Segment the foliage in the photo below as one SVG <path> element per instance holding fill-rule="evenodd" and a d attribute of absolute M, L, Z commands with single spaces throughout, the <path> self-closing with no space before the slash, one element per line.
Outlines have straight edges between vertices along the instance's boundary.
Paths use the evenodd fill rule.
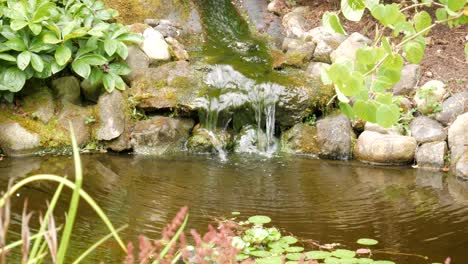
<path fill-rule="evenodd" d="M 130 70 L 128 66 L 122 62 L 128 55 L 126 43 L 137 43 L 141 41 L 141 37 L 131 32 L 123 25 L 112 22 L 118 14 L 115 10 L 107 9 L 101 0 L 0 0 L 0 93 L 12 99 L 11 93 L 19 92 L 30 78 L 45 79 L 64 71 L 71 71 L 94 84 L 103 83 L 106 90 L 110 92 L 116 88 L 121 90 L 125 89 L 125 84 L 120 76 L 128 74 Z"/>
<path fill-rule="evenodd" d="M 357 117 L 369 122 L 376 123 L 384 127 L 388 127 L 398 122 L 400 115 L 398 103 L 389 90 L 400 80 L 402 67 L 406 61 L 417 64 L 422 60 L 426 46 L 425 37 L 435 25 L 442 24 L 452 27 L 468 23 L 468 7 L 465 6 L 467 0 L 440 0 L 436 2 L 432 0 L 413 1 L 413 5 L 405 7 L 398 3 L 386 4 L 379 3 L 379 0 L 341 0 L 341 12 L 346 19 L 353 21 L 360 21 L 366 9 L 381 25 L 376 30 L 375 40 L 371 46 L 363 47 L 357 50 L 354 61 L 346 58 L 338 58 L 322 76 L 322 80 L 329 84 L 334 84 L 339 102 L 339 106 L 343 113 L 352 118 Z M 347 34 L 339 21 L 338 12 L 327 12 L 323 15 L 322 24 L 328 29 L 341 34 Z M 425 10 L 418 11 L 413 14 L 408 11 L 431 6 L 438 7 L 436 14 L 437 19 L 433 21 L 430 15 Z M 468 43 L 464 50 L 468 57 Z"/>

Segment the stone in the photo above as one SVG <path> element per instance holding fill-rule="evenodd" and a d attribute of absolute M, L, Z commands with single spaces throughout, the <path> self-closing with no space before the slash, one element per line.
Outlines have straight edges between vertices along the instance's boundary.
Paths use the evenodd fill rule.
<path fill-rule="evenodd" d="M 152 28 L 148 28 L 144 30 L 143 35 L 144 39 L 141 45 L 141 48 L 144 52 L 149 58 L 152 63 L 159 61 L 167 61 L 171 59 L 170 51 L 169 46 L 166 42 L 163 35 L 158 31 Z"/>
<path fill-rule="evenodd" d="M 427 82 L 419 88 L 416 91 L 414 98 L 415 103 L 417 107 L 418 111 L 424 114 L 429 114 L 434 112 L 442 102 L 447 92 L 445 88 L 445 84 L 443 82 L 436 80 L 432 80 Z"/>
<path fill-rule="evenodd" d="M 354 62 L 355 60 L 355 54 L 358 49 L 366 46 L 371 45 L 372 41 L 368 38 L 359 33 L 355 32 L 356 33 L 353 33 L 344 41 L 330 54 L 331 60 L 334 64 L 338 59 L 349 59 Z"/>
<path fill-rule="evenodd" d="M 413 162 L 417 145 L 416 139 L 408 136 L 392 135 L 386 135 L 371 131 L 364 131 L 359 137 L 354 150 L 354 155 L 357 160 L 367 163 L 385 165 L 401 165 Z"/>
<path fill-rule="evenodd" d="M 377 132 L 381 134 L 398 135 L 402 135 L 402 131 L 396 126 L 392 126 L 388 128 L 385 128 L 377 124 L 369 122 L 366 122 L 364 127 L 364 131 L 370 131 Z"/>
<path fill-rule="evenodd" d="M 445 141 L 438 141 L 434 142 L 425 143 L 418 148 L 416 152 L 416 161 L 419 168 L 429 168 L 440 169 L 444 167 L 445 161 L 445 156 L 447 152 L 447 145 Z"/>
<path fill-rule="evenodd" d="M 292 66 L 301 67 L 307 64 L 312 58 L 316 46 L 315 43 L 311 42 L 307 42 L 294 49 L 290 49 L 286 52 L 284 64 Z"/>
<path fill-rule="evenodd" d="M 455 165 L 458 160 L 468 148 L 468 113 L 465 113 L 459 116 L 456 119 L 449 128 L 448 133 L 448 140 L 449 146 L 451 153 L 451 163 Z"/>
<path fill-rule="evenodd" d="M 172 52 L 177 60 L 189 60 L 189 55 L 184 46 L 174 38 L 170 37 L 166 37 L 165 39 L 168 44 L 169 42 Z"/>
<path fill-rule="evenodd" d="M 171 23 L 169 22 L 164 22 L 168 20 L 161 20 L 159 25 L 157 25 L 154 29 L 161 33 L 164 37 L 165 38 L 170 37 L 175 38 L 180 36 L 182 31 Z"/>
<path fill-rule="evenodd" d="M 190 119 L 172 118 L 161 116 L 155 116 L 149 119 L 137 122 L 131 134 L 131 143 L 135 154 L 152 154 L 157 155 L 168 154 L 168 153 L 181 151 L 184 147 L 184 145 L 188 138 L 191 130 L 194 124 L 194 121 Z"/>
<path fill-rule="evenodd" d="M 317 128 L 300 123 L 295 125 L 290 129 L 286 131 L 282 134 L 282 151 L 287 153 L 300 154 L 306 154 L 315 156 L 319 155 L 320 150 L 318 146 Z"/>
<path fill-rule="evenodd" d="M 56 96 L 60 99 L 60 100 L 69 102 L 75 104 L 80 104 L 80 97 L 81 93 L 80 84 L 79 80 L 76 77 L 72 76 L 68 76 L 64 77 L 58 78 L 52 81 L 52 87 Z"/>
<path fill-rule="evenodd" d="M 55 104 L 52 92 L 48 87 L 41 87 L 37 89 L 30 94 L 29 94 L 22 99 L 22 108 L 26 113 L 30 113 L 33 118 L 38 120 L 46 124 L 48 123 L 50 119 L 54 116 L 55 112 Z"/>
<path fill-rule="evenodd" d="M 303 6 L 294 8 L 291 12 L 283 16 L 282 23 L 287 37 L 302 38 L 304 33 L 310 29 L 309 23 L 306 18 L 307 15 L 310 11 L 309 7 Z"/>
<path fill-rule="evenodd" d="M 456 176 L 464 179 L 464 180 L 468 181 L 468 150 L 465 150 L 464 154 L 460 157 L 456 164 L 455 169 L 455 174 Z"/>
<path fill-rule="evenodd" d="M 313 61 L 327 63 L 327 64 L 331 64 L 331 59 L 330 55 L 333 51 L 333 50 L 329 45 L 322 41 L 318 42 L 317 41 L 317 45 L 314 51 L 313 57 Z"/>
<path fill-rule="evenodd" d="M 115 90 L 111 93 L 105 93 L 100 96 L 97 105 L 98 117 L 98 121 L 96 135 L 96 140 L 104 140 L 108 141 L 114 139 L 118 137 L 123 133 L 125 126 L 125 99 L 120 91 Z"/>
<path fill-rule="evenodd" d="M 468 111 L 468 92 L 461 92 L 454 95 L 445 100 L 442 104 L 440 112 L 436 114 L 436 120 L 447 126 L 453 122 L 458 116 Z"/>
<path fill-rule="evenodd" d="M 280 0 L 273 0 L 268 3 L 267 8 L 268 11 L 273 13 L 277 15 L 283 15 L 285 11 L 286 7 L 287 8 L 284 2 Z"/>
<path fill-rule="evenodd" d="M 317 137 L 318 145 L 320 149 L 319 156 L 322 158 L 344 160 L 348 160 L 352 158 L 352 150 L 353 140 L 355 139 L 355 135 L 352 128 L 350 120 L 346 116 L 342 115 L 340 115 L 333 117 L 327 117 L 318 121 L 317 122 Z"/>
<path fill-rule="evenodd" d="M 233 151 L 236 153 L 260 153 L 260 142 L 264 140 L 266 136 L 263 131 L 259 131 L 254 127 L 250 125 L 245 125 L 247 126 L 243 126 L 239 133 L 236 136 L 234 140 L 234 146 Z M 259 141 L 259 134 L 261 139 Z"/>
<path fill-rule="evenodd" d="M 160 21 L 159 19 L 149 18 L 148 18 L 144 20 L 144 23 L 150 26 L 150 27 L 154 27 L 158 25 L 159 25 Z"/>
<path fill-rule="evenodd" d="M 14 122 L 10 123 L 0 123 L 0 148 L 6 155 L 13 156 L 20 156 L 33 154 L 40 146 L 40 140 L 39 135 L 26 129 L 18 123 Z"/>
<path fill-rule="evenodd" d="M 100 82 L 93 84 L 89 81 L 89 80 L 85 79 L 80 83 L 81 88 L 81 92 L 85 99 L 92 102 L 97 102 L 97 101 L 102 93 L 106 92 L 103 86 L 102 82 Z"/>
<path fill-rule="evenodd" d="M 321 79 L 321 75 L 322 71 L 327 70 L 330 66 L 331 65 L 326 63 L 320 62 L 311 62 L 308 66 L 306 70 L 306 72 L 307 76 L 313 80 L 318 82 L 322 82 Z"/>
<path fill-rule="evenodd" d="M 128 55 L 125 61 L 128 65 L 130 67 L 131 71 L 128 75 L 125 76 L 125 79 L 130 82 L 134 79 L 136 74 L 141 71 L 146 69 L 149 68 L 150 63 L 150 59 L 149 58 L 139 47 L 133 46 L 129 46 L 128 49 Z"/>
<path fill-rule="evenodd" d="M 214 131 L 210 131 L 205 129 L 194 129 L 193 134 L 187 141 L 187 149 L 194 153 L 216 153 L 219 151 L 216 149 L 226 149 L 231 142 L 231 135 L 225 130 Z"/>
<path fill-rule="evenodd" d="M 408 111 L 412 110 L 413 106 L 411 101 L 408 98 L 404 97 L 400 97 L 399 100 L 399 106 L 401 110 L 403 113 L 407 113 Z"/>
<path fill-rule="evenodd" d="M 291 50 L 295 50 L 297 49 L 305 43 L 305 41 L 299 39 L 293 38 L 284 38 L 282 44 L 282 50 L 286 52 L 286 51 Z"/>
<path fill-rule="evenodd" d="M 92 112 L 93 112 L 91 107 L 84 107 L 72 104 L 67 102 L 63 106 L 58 116 L 58 126 L 69 132 L 69 122 L 72 125 L 75 135 L 76 140 L 78 145 L 86 145 L 91 139 L 91 128 L 86 124 L 85 120 L 90 117 L 93 117 Z"/>
<path fill-rule="evenodd" d="M 435 120 L 425 116 L 419 116 L 412 120 L 410 124 L 411 135 L 416 139 L 419 144 L 428 142 L 439 141 L 446 141 L 447 135 L 443 127 L 440 123 Z"/>
<path fill-rule="evenodd" d="M 344 42 L 347 38 L 346 35 L 341 34 L 334 32 L 332 32 L 321 26 L 314 28 L 307 32 L 303 35 L 303 39 L 307 41 L 311 40 L 318 44 L 320 42 L 328 46 L 329 47 L 333 50 L 338 48 L 340 44 Z"/>
<path fill-rule="evenodd" d="M 421 72 L 420 65 L 414 64 L 410 64 L 403 66 L 400 80 L 393 88 L 393 94 L 396 95 L 411 95 L 414 93 L 420 79 Z"/>
<path fill-rule="evenodd" d="M 142 23 L 135 23 L 128 26 L 128 27 L 130 31 L 134 33 L 143 34 L 143 33 L 146 29 L 151 28 L 149 25 Z"/>

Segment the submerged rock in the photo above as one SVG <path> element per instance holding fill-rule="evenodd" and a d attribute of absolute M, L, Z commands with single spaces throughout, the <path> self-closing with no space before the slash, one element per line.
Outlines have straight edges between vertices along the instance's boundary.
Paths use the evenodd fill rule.
<path fill-rule="evenodd" d="M 215 131 L 209 131 L 205 129 L 193 129 L 195 130 L 192 136 L 188 139 L 187 143 L 187 147 L 189 151 L 196 153 L 216 153 L 218 148 L 224 150 L 229 146 L 231 140 L 231 136 L 228 132 L 223 130 L 214 132 Z"/>
<path fill-rule="evenodd" d="M 37 151 L 40 146 L 40 142 L 39 135 L 35 133 L 29 131 L 23 127 L 18 123 L 11 122 L 13 123 L 0 123 L 0 149 L 6 154 L 10 156 L 17 156 L 28 155 L 32 154 Z"/>
<path fill-rule="evenodd" d="M 442 103 L 442 108 L 440 112 L 436 114 L 436 119 L 440 122 L 445 125 L 449 125 L 460 115 L 468 111 L 468 92 L 462 92 L 453 95 L 446 100 Z"/>
<path fill-rule="evenodd" d="M 317 156 L 320 152 L 317 135 L 317 128 L 300 123 L 301 124 L 297 124 L 290 129 L 283 133 L 281 140 L 282 147 L 282 151 L 284 152 L 296 154 L 307 154 Z"/>
<path fill-rule="evenodd" d="M 194 124 L 194 121 L 190 119 L 172 118 L 161 116 L 155 116 L 149 119 L 137 122 L 131 134 L 131 144 L 135 154 L 149 154 L 160 155 L 183 150 L 184 145 L 188 138 L 191 130 Z"/>
<path fill-rule="evenodd" d="M 58 78 L 52 81 L 52 87 L 56 95 L 60 100 L 69 102 L 75 104 L 80 104 L 80 98 L 81 94 L 80 83 L 79 81 L 76 77 L 72 76 L 66 76 L 68 77 L 64 77 Z"/>
<path fill-rule="evenodd" d="M 355 54 L 358 49 L 362 47 L 364 47 L 371 44 L 372 42 L 371 40 L 359 33 L 355 32 L 356 33 L 353 33 L 344 41 L 330 54 L 331 60 L 332 62 L 336 62 L 339 58 L 340 59 L 346 58 L 352 60 L 350 61 L 355 61 Z"/>
<path fill-rule="evenodd" d="M 355 138 L 355 135 L 352 128 L 350 120 L 346 116 L 342 115 L 339 115 L 335 117 L 328 117 L 317 121 L 317 135 L 318 145 L 320 149 L 319 156 L 323 158 L 332 159 L 344 160 L 348 160 L 352 158 L 352 143 Z"/>
<path fill-rule="evenodd" d="M 404 66 L 403 66 L 400 80 L 393 88 L 393 94 L 396 95 L 412 95 L 414 92 L 419 81 L 421 72 L 420 67 L 419 65 L 415 64 L 409 64 Z"/>
<path fill-rule="evenodd" d="M 410 124 L 411 134 L 417 141 L 419 143 L 423 143 L 437 141 L 445 141 L 447 135 L 442 125 L 435 120 L 425 116 L 419 116 L 414 119 Z"/>
<path fill-rule="evenodd" d="M 445 141 L 440 141 L 436 142 L 432 142 L 426 143 L 422 145 L 417 149 L 416 156 L 416 161 L 419 168 L 432 168 L 439 169 L 444 167 L 445 161 L 445 156 L 447 152 L 447 145 Z"/>
<path fill-rule="evenodd" d="M 451 153 L 451 160 L 452 164 L 456 164 L 458 160 L 468 148 L 468 143 L 467 145 L 468 139 L 468 113 L 466 113 L 457 117 L 457 118 L 452 124 L 449 128 L 448 133 L 448 140 L 449 146 Z"/>
<path fill-rule="evenodd" d="M 417 145 L 416 140 L 412 137 L 396 135 L 386 135 L 370 131 L 364 131 L 359 137 L 356 145 L 354 149 L 354 155 L 357 160 L 367 163 L 389 165 L 394 165 L 407 164 L 413 162 Z"/>
<path fill-rule="evenodd" d="M 166 61 L 171 59 L 170 51 L 169 50 L 169 46 L 166 42 L 163 35 L 158 31 L 152 28 L 146 28 L 143 33 L 144 40 L 141 45 L 141 48 L 144 52 L 149 58 L 152 63 L 159 61 Z"/>
<path fill-rule="evenodd" d="M 120 91 L 115 90 L 111 93 L 105 93 L 100 96 L 97 104 L 99 120 L 96 135 L 96 139 L 109 141 L 118 137 L 123 133 L 125 125 L 125 99 Z"/>

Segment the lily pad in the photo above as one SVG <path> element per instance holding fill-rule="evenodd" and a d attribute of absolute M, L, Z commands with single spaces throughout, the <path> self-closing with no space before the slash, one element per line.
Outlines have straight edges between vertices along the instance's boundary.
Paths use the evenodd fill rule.
<path fill-rule="evenodd" d="M 271 218 L 267 216 L 259 215 L 255 216 L 253 216 L 248 219 L 249 222 L 254 224 L 257 225 L 261 225 L 272 222 L 271 221 Z"/>
<path fill-rule="evenodd" d="M 257 264 L 282 264 L 282 257 L 280 256 L 276 256 L 272 257 L 269 257 L 256 259 L 255 262 Z"/>
<path fill-rule="evenodd" d="M 301 253 L 288 253 L 287 255 L 286 253 L 286 258 L 289 260 L 293 260 L 295 261 L 300 260 L 303 254 Z"/>
<path fill-rule="evenodd" d="M 329 264 L 341 264 L 341 260 L 338 258 L 333 257 L 329 257 L 325 259 L 324 263 Z"/>
<path fill-rule="evenodd" d="M 334 256 L 343 259 L 347 258 L 351 258 L 355 257 L 356 253 L 353 251 L 348 250 L 344 249 L 338 249 L 332 252 L 332 256 Z"/>
<path fill-rule="evenodd" d="M 357 241 L 358 244 L 370 246 L 378 244 L 378 241 L 374 239 L 366 238 L 362 238 L 358 240 Z"/>
<path fill-rule="evenodd" d="M 252 256 L 261 258 L 270 257 L 272 254 L 270 252 L 261 250 L 257 250 L 255 251 L 251 251 L 249 254 Z"/>
<path fill-rule="evenodd" d="M 285 236 L 283 237 L 278 241 L 283 242 L 284 242 L 288 244 L 293 244 L 297 242 L 298 241 L 295 237 L 289 236 Z"/>
<path fill-rule="evenodd" d="M 308 260 L 312 259 L 313 260 L 318 260 L 325 259 L 331 256 L 331 253 L 326 251 L 308 251 L 310 252 L 306 252 L 305 255 Z"/>
<path fill-rule="evenodd" d="M 378 261 L 374 261 L 373 264 L 395 264 L 395 262 L 386 260 L 376 260 Z"/>
<path fill-rule="evenodd" d="M 374 262 L 375 261 L 369 258 L 359 258 L 357 263 L 362 264 L 373 264 Z"/>
<path fill-rule="evenodd" d="M 285 251 L 292 253 L 302 252 L 305 249 L 302 247 L 289 247 L 285 249 L 287 250 Z"/>

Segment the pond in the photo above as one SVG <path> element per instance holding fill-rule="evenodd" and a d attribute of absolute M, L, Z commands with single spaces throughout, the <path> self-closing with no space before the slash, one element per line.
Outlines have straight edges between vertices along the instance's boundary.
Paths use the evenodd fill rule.
<path fill-rule="evenodd" d="M 130 155 L 99 154 L 82 156 L 85 176 L 84 188 L 96 199 L 117 227 L 129 223 L 122 236 L 128 241 L 137 241 L 139 233 L 158 239 L 161 230 L 172 218 L 181 206 L 190 206 L 190 218 L 188 227 L 205 231 L 215 217 L 230 216 L 233 211 L 241 211 L 241 218 L 256 214 L 263 214 L 271 217 L 274 225 L 303 239 L 311 239 L 324 243 L 338 242 L 351 249 L 359 248 L 355 240 L 364 237 L 375 238 L 381 242 L 377 248 L 392 252 L 414 253 L 429 256 L 429 262 L 418 257 L 382 254 L 375 256 L 409 264 L 443 262 L 446 256 L 451 256 L 454 263 L 468 263 L 468 182 L 464 182 L 441 173 L 419 170 L 408 167 L 371 167 L 360 163 L 317 160 L 306 157 L 275 157 L 268 159 L 257 156 L 232 156 L 225 162 L 220 162 L 218 158 L 201 155 L 187 155 L 156 157 L 146 157 Z M 0 188 L 5 191 L 9 178 L 41 173 L 51 173 L 73 177 L 73 163 L 70 157 L 30 157 L 13 159 L 7 158 L 0 162 Z M 82 202 L 73 236 L 73 254 L 78 254 L 108 232 L 91 209 Z M 13 201 L 13 230 L 19 231 L 23 201 L 27 196 L 31 210 L 44 210 L 45 201 L 53 195 L 56 185 L 49 183 L 32 184 L 21 191 Z M 121 252 L 116 242 L 110 240 L 96 252 L 86 263 L 96 263 L 100 260 L 110 263 L 121 263 Z M 70 193 L 66 193 L 60 200 L 56 218 L 60 222 L 67 207 Z"/>

